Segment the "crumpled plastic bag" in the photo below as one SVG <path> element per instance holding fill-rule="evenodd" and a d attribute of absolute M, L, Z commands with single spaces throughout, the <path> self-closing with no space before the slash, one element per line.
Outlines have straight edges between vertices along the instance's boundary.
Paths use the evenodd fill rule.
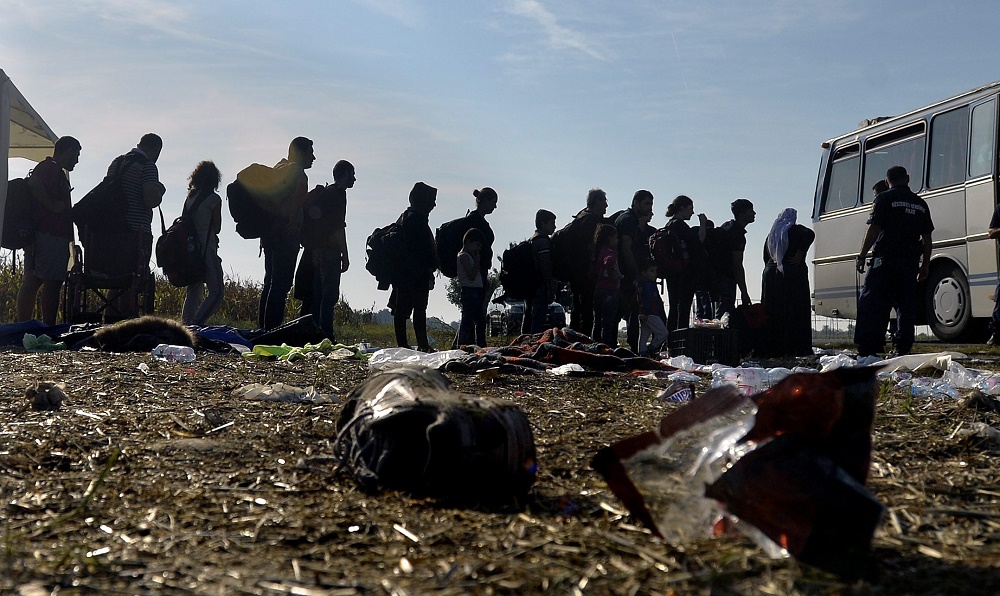
<path fill-rule="evenodd" d="M 388 370 L 405 366 L 421 366 L 434 369 L 438 369 L 449 361 L 467 357 L 468 353 L 462 350 L 451 350 L 426 353 L 406 348 L 384 348 L 370 355 L 369 368 L 374 371 Z"/>
<path fill-rule="evenodd" d="M 309 402 L 314 403 L 333 403 L 337 404 L 341 403 L 340 397 L 319 393 L 311 386 L 303 388 L 278 382 L 269 384 L 253 383 L 233 390 L 232 395 L 250 400 L 295 403 Z"/>
<path fill-rule="evenodd" d="M 374 374 L 350 392 L 336 424 L 337 434 L 333 452 L 343 467 L 364 490 L 394 489 L 440 497 L 470 498 L 477 502 L 522 499 L 535 481 L 537 470 L 536 452 L 530 423 L 517 405 L 509 401 L 460 393 L 452 389 L 449 379 L 439 372 L 428 368 L 407 366 Z"/>
<path fill-rule="evenodd" d="M 22 340 L 22 344 L 26 351 L 34 353 L 43 353 L 69 349 L 65 342 L 56 342 L 49 336 L 44 334 L 37 336 L 29 333 L 25 333 Z"/>

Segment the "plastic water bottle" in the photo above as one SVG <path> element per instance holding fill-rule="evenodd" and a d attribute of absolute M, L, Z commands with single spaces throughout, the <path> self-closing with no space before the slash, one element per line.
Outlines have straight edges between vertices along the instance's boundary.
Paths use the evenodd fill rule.
<path fill-rule="evenodd" d="M 172 362 L 193 362 L 196 358 L 195 353 L 192 347 L 163 344 L 159 344 L 151 352 L 155 359 Z"/>
<path fill-rule="evenodd" d="M 713 370 L 712 381 L 712 386 L 717 387 L 727 384 L 736 386 L 745 395 L 752 395 L 770 387 L 769 377 L 766 369 L 757 367 L 737 368 L 724 367 Z"/>

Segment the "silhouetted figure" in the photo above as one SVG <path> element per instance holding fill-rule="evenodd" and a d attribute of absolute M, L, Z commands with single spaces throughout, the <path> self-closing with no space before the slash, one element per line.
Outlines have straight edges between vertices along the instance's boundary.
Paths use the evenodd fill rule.
<path fill-rule="evenodd" d="M 30 242 L 24 249 L 24 264 L 23 275 L 16 301 L 16 315 L 19 322 L 33 319 L 36 301 L 41 290 L 41 320 L 48 325 L 55 325 L 57 317 L 61 288 L 67 276 L 73 233 L 71 190 L 68 174 L 78 162 L 82 146 L 76 138 L 65 136 L 56 141 L 53 155 L 38 164 L 26 179 L 33 198 L 32 217 L 35 231 Z"/>
<path fill-rule="evenodd" d="M 525 307 L 522 323 L 522 333 L 537 333 L 542 331 L 547 327 L 548 309 L 555 297 L 555 282 L 552 276 L 551 241 L 551 234 L 556 230 L 556 215 L 550 211 L 540 208 L 535 214 L 535 231 L 530 240 L 531 248 L 538 282 L 534 294 L 525 301 Z"/>
<path fill-rule="evenodd" d="M 896 304 L 898 315 L 897 324 L 896 349 L 899 355 L 908 354 L 912 348 L 917 303 L 917 284 L 928 276 L 933 225 L 929 209 L 925 201 L 908 188 L 909 176 L 903 166 L 894 166 L 887 169 L 886 180 L 890 188 L 875 198 L 861 249 L 856 259 L 856 270 L 864 274 L 868 250 L 872 249 L 872 260 L 859 299 L 855 338 L 859 357 L 873 356 L 882 351 L 890 309 Z"/>
<path fill-rule="evenodd" d="M 618 249 L 619 241 L 617 229 L 611 224 L 599 223 L 596 229 L 593 243 L 594 249 L 590 277 L 593 281 L 593 339 L 597 342 L 603 343 L 613 349 L 618 347 L 618 335 L 620 288 L 622 277 L 618 262 Z"/>
<path fill-rule="evenodd" d="M 434 273 L 438 266 L 434 237 L 428 222 L 429 214 L 436 206 L 437 189 L 422 182 L 417 182 L 409 193 L 409 206 L 401 215 L 399 221 L 407 246 L 407 250 L 395 274 L 389 301 L 389 307 L 393 315 L 395 335 L 398 347 L 408 347 L 406 323 L 412 312 L 413 325 L 417 348 L 422 351 L 430 351 L 426 328 L 426 312 L 429 295 L 434 283 Z"/>
<path fill-rule="evenodd" d="M 806 254 L 815 238 L 815 233 L 810 229 L 796 223 L 796 209 L 786 208 L 779 215 L 773 224 L 765 242 L 763 250 L 764 268 L 762 275 L 762 301 L 767 317 L 767 328 L 761 348 L 768 356 L 804 356 L 812 354 L 811 302 Z"/>
<path fill-rule="evenodd" d="M 685 267 L 666 278 L 669 309 L 666 322 L 669 332 L 689 327 L 692 306 L 696 285 L 700 270 L 705 267 L 704 246 L 707 230 L 707 219 L 704 213 L 698 215 L 700 222 L 698 228 L 693 229 L 686 223 L 694 214 L 693 200 L 684 195 L 678 195 L 668 206 L 666 214 L 669 219 L 665 227 L 680 243 L 681 248 L 686 256 Z"/>
<path fill-rule="evenodd" d="M 485 303 L 488 283 L 481 266 L 482 248 L 486 242 L 483 233 L 479 228 L 471 228 L 464 234 L 462 250 L 457 254 L 457 278 L 461 288 L 461 318 L 458 339 L 458 345 L 475 345 L 485 347 L 486 312 L 481 308 Z"/>
<path fill-rule="evenodd" d="M 747 287 L 745 271 L 743 262 L 746 245 L 746 226 L 755 221 L 756 214 L 752 202 L 744 198 L 738 198 L 730 204 L 734 218 L 718 227 L 713 234 L 709 252 L 714 271 L 715 285 L 715 300 L 719 305 L 714 314 L 719 317 L 726 313 L 732 315 L 735 309 L 738 289 L 742 305 L 750 305 L 751 301 Z"/>
<path fill-rule="evenodd" d="M 205 274 L 203 280 L 187 286 L 182 313 L 182 319 L 185 324 L 205 325 L 211 316 L 216 313 L 221 306 L 224 295 L 224 275 L 221 259 L 218 254 L 219 242 L 222 220 L 222 200 L 217 191 L 221 178 L 221 174 L 213 161 L 201 161 L 189 177 L 188 191 L 183 210 L 192 220 L 199 251 L 205 256 Z"/>
<path fill-rule="evenodd" d="M 264 259 L 265 272 L 259 305 L 258 326 L 262 329 L 271 329 L 282 324 L 288 292 L 291 288 L 301 241 L 302 211 L 308 192 L 308 180 L 305 170 L 311 168 L 315 160 L 312 141 L 304 137 L 296 137 L 290 144 L 287 158 L 281 160 L 274 167 L 276 175 L 271 189 L 254 189 L 254 199 L 261 201 L 274 216 L 273 225 L 260 237 L 260 244 Z"/>
<path fill-rule="evenodd" d="M 639 263 L 650 258 L 649 245 L 649 237 L 654 229 L 647 224 L 652 218 L 654 197 L 649 190 L 639 190 L 634 193 L 630 207 L 620 214 L 614 223 L 618 231 L 619 239 L 618 257 L 623 276 L 621 284 L 621 307 L 620 318 L 626 319 L 626 335 L 629 348 L 634 352 L 638 353 L 639 323 L 639 315 L 636 294 L 639 276 Z"/>

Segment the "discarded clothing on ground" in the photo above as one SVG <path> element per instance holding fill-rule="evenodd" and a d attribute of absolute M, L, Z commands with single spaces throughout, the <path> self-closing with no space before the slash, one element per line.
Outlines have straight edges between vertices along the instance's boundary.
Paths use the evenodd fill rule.
<path fill-rule="evenodd" d="M 334 452 L 342 467 L 366 490 L 395 489 L 418 494 L 493 502 L 523 498 L 536 479 L 536 451 L 530 424 L 522 411 L 509 401 L 457 393 L 443 374 L 427 368 L 403 367 L 375 374 L 362 383 L 349 394 L 338 421 Z"/>
<path fill-rule="evenodd" d="M 861 573 L 884 508 L 864 487 L 870 464 L 872 427 L 877 388 L 875 367 L 838 369 L 824 374 L 792 374 L 768 390 L 745 398 L 732 386 L 714 388 L 662 419 L 658 429 L 619 441 L 599 451 L 591 463 L 633 515 L 657 535 L 673 541 L 708 535 L 721 525 L 714 501 L 721 503 L 729 517 L 727 522 L 745 531 L 773 555 L 790 554 L 803 562 L 852 578 Z"/>
<path fill-rule="evenodd" d="M 658 360 L 636 356 L 626 349 L 620 348 L 614 350 L 603 344 L 593 342 L 590 337 L 579 333 L 568 327 L 548 329 L 540 333 L 520 335 L 507 346 L 480 349 L 457 363 L 448 363 L 446 370 L 458 372 L 470 372 L 505 365 L 517 366 L 519 372 L 538 371 L 567 364 L 578 364 L 590 371 L 620 372 L 638 370 L 677 370 Z"/>

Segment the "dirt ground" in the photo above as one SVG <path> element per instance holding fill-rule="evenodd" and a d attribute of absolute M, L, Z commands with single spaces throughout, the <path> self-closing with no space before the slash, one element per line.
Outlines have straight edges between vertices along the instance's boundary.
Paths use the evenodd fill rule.
<path fill-rule="evenodd" d="M 870 489 L 889 509 L 877 533 L 866 579 L 850 584 L 789 559 L 773 560 L 740 534 L 667 545 L 636 524 L 588 464 L 599 447 L 650 428 L 677 405 L 652 401 L 667 382 L 618 375 L 596 378 L 503 375 L 491 381 L 472 375 L 448 375 L 461 391 L 514 399 L 531 420 L 538 449 L 539 477 L 525 506 L 487 509 L 461 507 L 393 492 L 362 494 L 331 460 L 339 405 L 249 401 L 231 395 L 232 390 L 252 382 L 285 382 L 341 397 L 369 374 L 365 364 L 356 361 L 308 360 L 289 364 L 203 354 L 190 364 L 159 362 L 149 356 L 67 352 L 40 355 L 0 352 L 0 370 L 5 371 L 0 406 L 0 593 L 142 593 L 154 591 L 230 594 L 480 593 L 717 594 L 803 593 L 916 594 L 1000 593 L 1000 471 L 997 442 L 965 436 L 962 430 L 979 421 L 1000 428 L 1000 413 L 947 398 L 917 398 L 887 387 L 879 398 Z M 58 411 L 36 412 L 24 396 L 25 387 L 37 380 L 64 381 L 69 399 Z"/>

